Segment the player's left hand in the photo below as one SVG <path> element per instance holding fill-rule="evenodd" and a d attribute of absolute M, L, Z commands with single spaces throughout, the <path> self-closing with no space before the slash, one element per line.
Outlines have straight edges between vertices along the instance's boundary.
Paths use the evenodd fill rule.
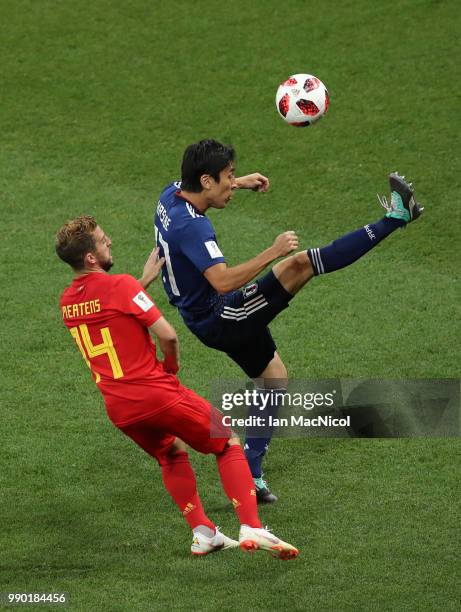
<path fill-rule="evenodd" d="M 174 357 L 168 357 L 168 356 L 164 358 L 163 365 L 165 372 L 175 375 L 177 374 L 180 368 L 179 361 Z"/>
<path fill-rule="evenodd" d="M 252 174 L 241 177 L 235 179 L 235 187 L 242 189 L 250 189 L 254 191 L 263 192 L 267 192 L 270 186 L 270 183 L 268 178 L 259 173 L 252 173 Z"/>
<path fill-rule="evenodd" d="M 159 251 L 159 247 L 155 247 L 150 254 L 144 266 L 143 273 L 139 283 L 146 289 L 155 279 L 158 275 L 165 261 L 165 258 L 158 258 Z"/>

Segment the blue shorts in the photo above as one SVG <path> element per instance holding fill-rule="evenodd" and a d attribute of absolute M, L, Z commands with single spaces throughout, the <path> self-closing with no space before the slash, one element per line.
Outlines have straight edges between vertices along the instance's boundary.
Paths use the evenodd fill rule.
<path fill-rule="evenodd" d="M 269 273 L 252 283 L 240 289 L 218 297 L 211 313 L 203 317 L 190 317 L 187 313 L 184 319 L 190 330 L 207 346 L 227 353 L 243 370 L 252 379 L 260 376 L 274 356 L 276 345 L 269 330 L 268 325 L 281 311 L 288 307 L 290 301 L 293 296 L 284 289 L 271 270 Z"/>

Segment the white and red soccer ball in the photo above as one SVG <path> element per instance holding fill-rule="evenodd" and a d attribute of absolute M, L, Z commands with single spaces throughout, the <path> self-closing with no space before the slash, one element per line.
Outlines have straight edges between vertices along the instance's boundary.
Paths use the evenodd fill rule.
<path fill-rule="evenodd" d="M 281 117 L 289 124 L 298 127 L 306 127 L 318 121 L 327 111 L 329 104 L 329 95 L 325 86 L 317 77 L 307 74 L 295 74 L 282 83 L 277 90 L 276 99 L 276 107 Z"/>

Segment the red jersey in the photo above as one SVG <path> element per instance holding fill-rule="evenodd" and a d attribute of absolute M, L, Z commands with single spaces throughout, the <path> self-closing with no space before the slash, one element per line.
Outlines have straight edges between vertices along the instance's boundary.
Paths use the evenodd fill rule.
<path fill-rule="evenodd" d="M 117 425 L 126 425 L 154 414 L 180 401 L 185 390 L 174 375 L 166 373 L 157 358 L 155 345 L 148 330 L 162 315 L 152 300 L 135 278 L 125 274 L 117 275 L 95 272 L 75 279 L 62 295 L 60 303 L 63 319 L 91 371 L 104 398 L 109 418 Z"/>

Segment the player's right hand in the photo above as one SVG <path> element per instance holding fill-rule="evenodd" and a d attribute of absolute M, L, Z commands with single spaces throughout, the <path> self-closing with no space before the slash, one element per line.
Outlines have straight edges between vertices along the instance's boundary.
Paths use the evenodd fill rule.
<path fill-rule="evenodd" d="M 299 241 L 297 236 L 294 231 L 287 231 L 277 236 L 273 244 L 273 248 L 278 252 L 277 257 L 279 257 L 287 255 L 294 250 L 298 248 Z"/>

